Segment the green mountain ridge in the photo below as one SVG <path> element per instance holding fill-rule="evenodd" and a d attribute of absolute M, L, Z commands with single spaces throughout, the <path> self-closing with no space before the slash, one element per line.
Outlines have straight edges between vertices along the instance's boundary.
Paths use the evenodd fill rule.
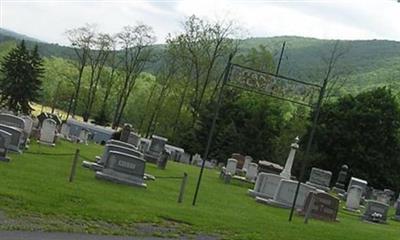
<path fill-rule="evenodd" d="M 338 69 L 343 72 L 341 77 L 346 79 L 346 83 L 344 87 L 345 92 L 357 92 L 379 86 L 386 85 L 397 87 L 395 79 L 400 76 L 400 42 L 388 40 L 339 40 L 340 44 L 339 49 L 345 53 L 338 63 Z M 286 46 L 280 69 L 280 74 L 310 82 L 320 82 L 326 66 L 322 60 L 324 56 L 328 56 L 334 44 L 337 40 L 325 40 L 313 38 L 294 36 L 279 36 L 275 37 L 266 37 L 248 38 L 241 41 L 241 51 L 247 51 L 252 48 L 262 45 L 266 45 L 274 56 L 276 63 L 278 60 L 283 41 L 286 41 Z M 5 29 L 0 29 L 0 43 L 8 41 L 12 41 L 26 39 L 28 46 L 35 44 L 39 44 L 39 49 L 42 56 L 48 57 L 53 56 L 68 59 L 74 59 L 74 52 L 72 48 L 64 46 L 42 42 L 21 34 L 16 33 Z M 154 45 L 156 51 L 162 51 L 163 45 Z M 153 72 L 157 65 L 149 66 L 149 72 Z"/>

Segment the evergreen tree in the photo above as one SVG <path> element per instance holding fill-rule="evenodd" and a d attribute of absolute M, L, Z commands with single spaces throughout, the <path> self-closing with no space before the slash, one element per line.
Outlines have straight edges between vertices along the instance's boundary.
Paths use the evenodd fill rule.
<path fill-rule="evenodd" d="M 24 41 L 22 41 L 17 47 L 13 49 L 6 55 L 1 63 L 0 70 L 3 76 L 0 80 L 0 84 L 1 96 L 0 101 L 1 105 L 5 106 L 10 110 L 17 112 L 21 112 L 28 114 L 32 109 L 29 104 L 29 102 L 38 100 L 41 84 L 41 79 L 44 73 L 43 63 L 41 58 L 39 55 L 37 45 L 31 53 L 26 47 Z"/>

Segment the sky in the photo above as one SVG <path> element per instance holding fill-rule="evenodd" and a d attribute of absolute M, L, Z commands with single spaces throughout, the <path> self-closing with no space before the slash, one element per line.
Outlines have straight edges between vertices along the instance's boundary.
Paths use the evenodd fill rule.
<path fill-rule="evenodd" d="M 386 39 L 400 41 L 400 2 L 396 0 L 247 0 L 198 0 L 178 0 L 174 1 L 162 0 L 154 1 L 134 0 L 0 0 L 0 27 L 20 33 L 47 42 L 68 45 L 68 41 L 65 34 L 66 30 L 82 26 L 87 23 L 96 24 L 99 31 L 110 33 L 117 33 L 123 26 L 144 23 L 152 27 L 159 43 L 163 43 L 168 33 L 176 34 L 181 31 L 184 19 L 193 14 L 211 21 L 226 19 L 235 21 L 240 26 L 244 37 L 265 37 L 291 35 L 329 39 Z"/>

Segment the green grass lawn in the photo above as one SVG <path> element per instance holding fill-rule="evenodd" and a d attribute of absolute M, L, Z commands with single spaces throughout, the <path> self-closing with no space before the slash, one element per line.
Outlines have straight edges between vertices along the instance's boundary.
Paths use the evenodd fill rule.
<path fill-rule="evenodd" d="M 183 204 L 176 203 L 181 180 L 160 178 L 153 182 L 147 182 L 147 189 L 124 186 L 95 179 L 93 172 L 78 165 L 74 183 L 67 182 L 72 162 L 72 155 L 79 146 L 82 156 L 92 159 L 103 152 L 103 147 L 94 144 L 87 146 L 60 141 L 55 148 L 43 146 L 32 143 L 30 149 L 21 155 L 9 154 L 12 159 L 9 163 L 0 162 L 0 209 L 17 219 L 23 216 L 38 216 L 44 219 L 68 219 L 62 223 L 85 222 L 104 222 L 120 226 L 131 226 L 136 223 L 156 223 L 161 225 L 173 222 L 183 226 L 180 231 L 218 234 L 227 239 L 271 239 L 288 240 L 301 239 L 314 240 L 329 239 L 352 240 L 381 239 L 400 239 L 400 223 L 389 220 L 387 225 L 370 224 L 360 221 L 358 216 L 341 211 L 339 215 L 340 223 L 329 223 L 311 219 L 307 225 L 297 215 L 292 223 L 287 222 L 289 211 L 260 204 L 247 195 L 247 187 L 243 184 L 225 184 L 219 180 L 217 170 L 205 170 L 196 208 L 191 205 L 199 168 L 172 162 L 168 163 L 166 170 L 160 170 L 150 163 L 145 172 L 158 176 L 182 176 L 184 171 L 188 173 L 189 177 Z M 71 156 L 55 156 L 32 153 L 71 153 Z M 62 225 L 53 224 L 49 230 L 70 230 Z M 99 228 L 94 227 L 89 232 L 98 232 Z"/>

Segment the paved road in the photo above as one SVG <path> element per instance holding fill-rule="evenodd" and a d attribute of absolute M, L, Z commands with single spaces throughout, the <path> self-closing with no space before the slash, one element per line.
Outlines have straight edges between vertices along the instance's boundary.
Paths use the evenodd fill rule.
<path fill-rule="evenodd" d="M 170 240 L 166 238 L 147 237 L 145 238 L 135 237 L 111 236 L 94 235 L 90 234 L 74 233 L 49 232 L 36 232 L 14 231 L 0 231 L 0 239 L 3 240 Z"/>

